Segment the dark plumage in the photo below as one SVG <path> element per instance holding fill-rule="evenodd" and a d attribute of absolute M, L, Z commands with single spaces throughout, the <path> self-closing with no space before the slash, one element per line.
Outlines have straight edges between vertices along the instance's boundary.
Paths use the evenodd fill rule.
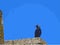
<path fill-rule="evenodd" d="M 2 11 L 0 9 L 0 17 L 2 17 Z"/>
<path fill-rule="evenodd" d="M 35 36 L 36 37 L 40 37 L 41 35 L 41 30 L 39 26 L 37 25 L 36 24 Z"/>

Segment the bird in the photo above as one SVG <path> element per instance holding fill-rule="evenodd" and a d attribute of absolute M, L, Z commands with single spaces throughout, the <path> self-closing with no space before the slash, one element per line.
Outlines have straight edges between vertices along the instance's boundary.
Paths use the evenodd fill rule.
<path fill-rule="evenodd" d="M 41 33 L 41 28 L 38 26 L 40 25 L 36 25 L 35 36 L 36 37 L 40 37 L 42 32 Z"/>

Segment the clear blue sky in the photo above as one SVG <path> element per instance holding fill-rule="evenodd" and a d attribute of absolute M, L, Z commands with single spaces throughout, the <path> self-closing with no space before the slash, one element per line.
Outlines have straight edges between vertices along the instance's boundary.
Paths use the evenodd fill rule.
<path fill-rule="evenodd" d="M 41 38 L 47 42 L 49 44 L 59 44 L 60 42 L 60 1 L 58 0 L 0 0 L 0 8 L 3 12 L 3 16 L 4 26 L 4 39 L 7 40 L 12 40 L 26 38 L 33 38 L 34 37 L 35 25 L 38 24 L 40 25 L 42 30 L 42 34 Z"/>

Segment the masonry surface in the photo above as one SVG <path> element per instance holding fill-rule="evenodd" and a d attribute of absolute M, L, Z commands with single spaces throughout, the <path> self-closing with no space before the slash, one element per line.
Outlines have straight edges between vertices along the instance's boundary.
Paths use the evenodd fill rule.
<path fill-rule="evenodd" d="M 4 45 L 46 45 L 46 42 L 44 41 L 40 38 L 27 38 L 29 39 L 25 39 L 17 40 L 5 40 Z"/>

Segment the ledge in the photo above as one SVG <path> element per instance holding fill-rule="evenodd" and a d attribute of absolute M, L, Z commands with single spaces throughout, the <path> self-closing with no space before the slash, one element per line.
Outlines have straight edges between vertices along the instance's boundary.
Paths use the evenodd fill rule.
<path fill-rule="evenodd" d="M 41 45 L 39 44 L 43 45 L 47 45 L 45 44 L 47 43 L 40 38 L 27 38 L 29 39 L 25 39 L 17 40 L 8 40 L 4 42 L 4 45 Z"/>

